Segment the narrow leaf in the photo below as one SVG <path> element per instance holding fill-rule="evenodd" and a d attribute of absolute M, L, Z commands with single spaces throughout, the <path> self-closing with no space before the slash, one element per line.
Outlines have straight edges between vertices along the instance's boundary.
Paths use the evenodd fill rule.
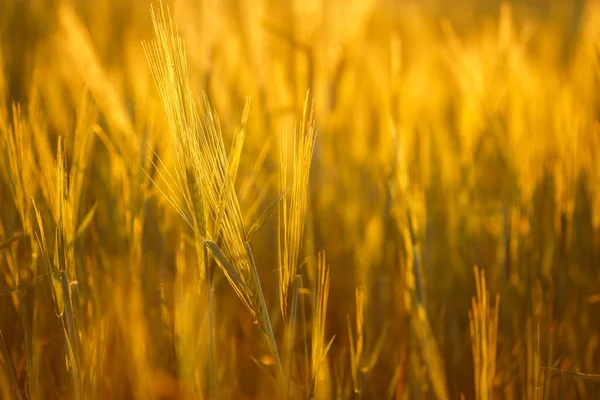
<path fill-rule="evenodd" d="M 551 367 L 557 369 L 559 366 L 564 354 L 561 354 L 555 362 Z M 555 371 L 547 370 L 545 375 L 544 378 L 545 379 L 549 378 L 556 373 Z"/>
<path fill-rule="evenodd" d="M 336 337 L 336 335 L 334 335 L 330 340 L 323 350 L 321 362 L 325 360 L 326 356 Z"/>
<path fill-rule="evenodd" d="M 92 221 L 95 214 L 95 212 L 97 208 L 97 201 L 88 212 L 82 221 L 70 242 L 68 246 L 69 247 L 73 246 L 73 245 L 77 238 L 79 238 Z"/>
<path fill-rule="evenodd" d="M 251 359 L 262 372 L 269 378 L 270 378 L 271 383 L 275 386 L 277 385 L 277 380 L 269 370 L 266 365 L 254 357 L 250 356 Z"/>
<path fill-rule="evenodd" d="M 247 237 L 247 241 L 250 241 L 253 234 L 257 231 L 263 227 L 270 218 L 276 207 L 283 198 L 287 192 L 291 187 L 291 185 L 281 193 L 274 201 L 270 203 L 252 226 L 249 231 Z"/>
<path fill-rule="evenodd" d="M 380 355 L 388 335 L 389 323 L 384 329 L 379 338 L 371 355 L 369 360 L 362 369 L 364 372 L 368 372 L 373 369 Z"/>
<path fill-rule="evenodd" d="M 326 359 L 328 353 L 336 337 L 335 335 L 334 335 L 325 347 L 317 365 L 317 368 L 313 373 L 311 380 L 310 386 L 313 393 L 316 389 L 316 386 L 320 371 L 320 368 L 322 364 Z"/>
<path fill-rule="evenodd" d="M 570 370 L 563 369 L 551 367 L 541 367 L 553 373 L 562 374 L 572 376 L 580 379 L 593 381 L 600 382 L 600 375 L 596 374 L 592 374 L 572 371 Z"/>
<path fill-rule="evenodd" d="M 18 291 L 29 287 L 34 285 L 40 281 L 45 277 L 49 274 L 48 273 L 44 273 L 42 274 L 37 276 L 33 278 L 12 287 L 0 290 L 0 296 L 6 294 Z"/>
<path fill-rule="evenodd" d="M 552 368 L 558 368 L 558 367 L 560 363 L 563 358 L 564 354 L 561 354 L 552 366 Z"/>
<path fill-rule="evenodd" d="M 238 284 L 245 289 L 249 290 L 248 288 L 240 276 L 231 263 L 215 242 L 209 240 L 205 240 L 204 242 L 221 267 L 225 270 L 226 274 Z"/>

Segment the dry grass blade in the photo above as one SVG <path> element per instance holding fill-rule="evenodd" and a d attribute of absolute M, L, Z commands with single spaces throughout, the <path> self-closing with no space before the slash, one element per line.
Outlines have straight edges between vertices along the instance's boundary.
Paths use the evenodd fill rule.
<path fill-rule="evenodd" d="M 578 372 L 559 368 L 549 367 L 541 367 L 544 369 L 553 373 L 566 375 L 575 377 L 575 378 L 592 381 L 596 382 L 600 382 L 600 374 L 594 374 Z"/>
<path fill-rule="evenodd" d="M 270 218 L 277 206 L 281 201 L 290 188 L 289 187 L 283 191 L 278 197 L 269 204 L 248 231 L 247 236 L 247 241 L 250 242 L 254 234 L 263 227 Z"/>
<path fill-rule="evenodd" d="M 209 240 L 205 240 L 204 242 L 221 267 L 222 267 L 225 274 L 234 282 L 234 286 L 238 285 L 245 290 L 250 290 L 246 285 L 240 275 L 236 270 L 231 262 L 227 258 L 221 250 L 217 244 Z"/>
<path fill-rule="evenodd" d="M 39 275 L 34 278 L 24 281 L 17 285 L 9 288 L 0 290 L 0 296 L 2 295 L 11 293 L 26 289 L 33 286 L 38 283 L 44 278 L 49 275 L 47 274 L 49 273 L 44 273 L 40 275 Z"/>
<path fill-rule="evenodd" d="M 89 226 L 93 220 L 97 207 L 98 203 L 95 203 L 87 213 L 82 220 L 79 226 L 75 232 L 74 232 L 73 236 L 70 241 L 67 245 L 67 247 L 71 247 L 74 243 L 83 233 Z"/>
<path fill-rule="evenodd" d="M 377 363 L 378 360 L 382 353 L 383 348 L 388 338 L 389 326 L 389 322 L 384 328 L 380 334 L 371 353 L 369 358 L 365 361 L 363 367 L 362 365 L 361 371 L 366 374 L 372 371 Z"/>

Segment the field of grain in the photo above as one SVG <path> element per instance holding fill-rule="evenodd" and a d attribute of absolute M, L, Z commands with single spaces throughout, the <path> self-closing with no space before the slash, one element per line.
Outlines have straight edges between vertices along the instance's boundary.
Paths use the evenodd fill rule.
<path fill-rule="evenodd" d="M 502 0 L 130 0 L 7 0 L 0 3 L 0 399 L 478 399 L 599 399 L 600 389 L 600 0 Z"/>

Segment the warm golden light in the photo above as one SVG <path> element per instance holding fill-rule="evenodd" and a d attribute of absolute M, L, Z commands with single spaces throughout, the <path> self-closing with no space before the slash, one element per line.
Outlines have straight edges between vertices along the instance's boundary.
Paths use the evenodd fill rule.
<path fill-rule="evenodd" d="M 594 399 L 600 395 L 600 3 L 595 0 L 457 0 L 338 0 L 282 1 L 252 0 L 136 0 L 132 1 L 10 0 L 0 3 L 0 399 Z"/>

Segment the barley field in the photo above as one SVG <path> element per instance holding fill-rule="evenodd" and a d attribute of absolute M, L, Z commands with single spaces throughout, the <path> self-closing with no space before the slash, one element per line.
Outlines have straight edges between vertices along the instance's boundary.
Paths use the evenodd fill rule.
<path fill-rule="evenodd" d="M 600 0 L 456 0 L 103 0 L 5 0 L 0 3 L 0 399 L 437 399 L 600 399 Z"/>

